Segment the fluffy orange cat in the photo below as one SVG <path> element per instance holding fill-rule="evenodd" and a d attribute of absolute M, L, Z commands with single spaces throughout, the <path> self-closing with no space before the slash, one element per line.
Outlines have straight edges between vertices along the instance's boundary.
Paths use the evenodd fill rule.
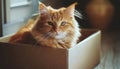
<path fill-rule="evenodd" d="M 71 47 L 76 45 L 77 41 L 80 36 L 81 35 L 79 31 L 80 31 L 78 23 L 75 19 L 75 13 L 74 15 L 75 7 L 76 3 L 74 3 L 66 8 L 54 9 L 52 7 L 48 6 L 48 7 L 46 6 L 42 3 L 40 3 L 39 6 L 39 14 L 37 18 L 35 20 L 31 19 L 29 20 L 27 25 L 20 29 L 16 34 L 11 37 L 9 42 L 12 43 L 20 43 L 37 45 L 50 47 L 55 48 L 71 48 Z"/>

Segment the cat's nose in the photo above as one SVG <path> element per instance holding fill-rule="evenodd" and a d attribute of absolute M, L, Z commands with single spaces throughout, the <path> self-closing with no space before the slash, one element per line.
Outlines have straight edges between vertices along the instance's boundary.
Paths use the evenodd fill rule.
<path fill-rule="evenodd" d="M 55 30 L 57 36 L 59 34 L 59 30 Z"/>

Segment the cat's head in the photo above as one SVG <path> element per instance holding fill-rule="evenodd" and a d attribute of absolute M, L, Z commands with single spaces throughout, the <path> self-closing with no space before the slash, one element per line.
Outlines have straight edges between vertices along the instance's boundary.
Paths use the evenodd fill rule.
<path fill-rule="evenodd" d="M 39 14 L 40 12 L 38 19 L 37 17 L 36 23 L 32 30 L 32 34 L 37 37 L 41 36 L 45 36 L 49 38 L 55 38 L 60 39 L 70 35 L 75 32 L 76 27 L 78 27 L 78 25 L 75 20 L 74 16 L 75 6 L 77 3 L 74 3 L 66 8 L 53 9 L 52 7 L 48 6 L 46 6 L 42 3 L 40 3 L 39 6 Z"/>

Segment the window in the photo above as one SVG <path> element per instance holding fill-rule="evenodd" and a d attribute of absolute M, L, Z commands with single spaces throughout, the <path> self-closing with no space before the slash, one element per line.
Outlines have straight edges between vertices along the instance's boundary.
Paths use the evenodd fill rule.
<path fill-rule="evenodd" d="M 2 21 L 2 25 L 0 22 L 0 25 L 3 26 L 3 30 L 3 35 L 6 35 L 14 33 L 22 26 L 26 23 L 26 22 L 32 15 L 33 14 L 37 12 L 38 10 L 37 6 L 38 8 L 38 2 L 39 0 L 0 0 L 2 4 L 2 1 L 6 1 L 5 2 L 6 5 L 4 6 L 5 12 L 4 10 L 5 14 L 4 16 L 7 18 L 1 20 L 7 20 L 3 22 Z M 0 29 L 0 32 L 2 32 L 2 30 Z M 4 9 L 0 10 L 1 11 Z M 0 14 L 2 14 L 1 12 Z M 2 27 L 0 27 L 1 29 Z"/>
<path fill-rule="evenodd" d="M 32 2 L 25 0 L 11 0 L 10 3 L 10 13 L 7 13 L 10 15 L 8 15 L 10 19 L 9 20 L 8 22 L 13 22 L 11 23 L 15 22 L 19 22 L 23 21 L 29 17 L 30 17 L 30 16 L 32 13 Z"/>

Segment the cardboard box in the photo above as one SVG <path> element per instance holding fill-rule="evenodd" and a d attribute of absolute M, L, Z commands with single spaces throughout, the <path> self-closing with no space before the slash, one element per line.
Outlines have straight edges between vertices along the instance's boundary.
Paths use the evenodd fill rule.
<path fill-rule="evenodd" d="M 28 45 L 20 44 L 10 44 L 6 42 L 9 40 L 10 36 L 8 36 L 0 38 L 0 69 L 94 69 L 94 68 L 99 62 L 100 58 L 100 54 L 101 38 L 101 32 L 98 30 L 96 30 L 82 29 L 81 34 L 82 32 L 82 37 L 80 38 L 80 42 L 75 46 L 69 49 L 57 49 L 45 47 L 41 47 Z"/>

